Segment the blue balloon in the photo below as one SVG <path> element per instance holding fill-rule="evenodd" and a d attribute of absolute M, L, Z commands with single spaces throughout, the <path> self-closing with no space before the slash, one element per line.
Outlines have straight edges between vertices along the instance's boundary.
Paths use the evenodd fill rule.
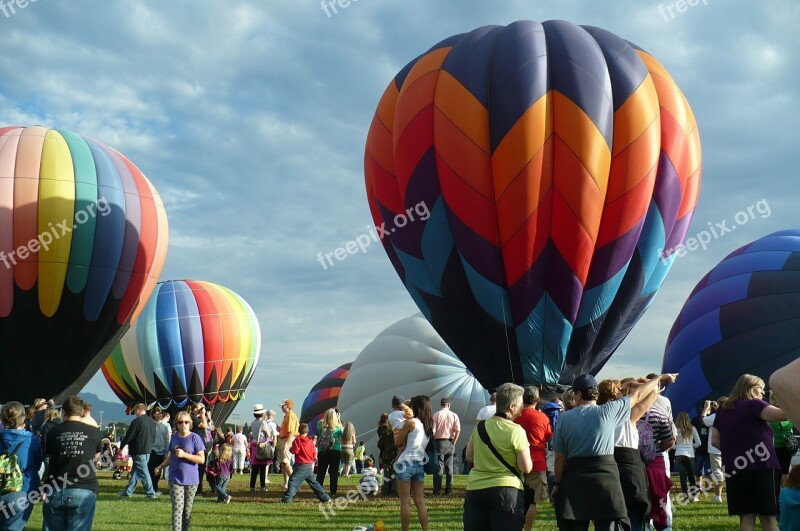
<path fill-rule="evenodd" d="M 663 371 L 680 373 L 678 381 L 667 388 L 666 395 L 672 402 L 675 414 L 683 410 L 694 416 L 700 413 L 704 399 L 715 400 L 720 396 L 729 394 L 740 375 L 747 373 L 759 376 L 766 382 L 773 371 L 800 357 L 800 228 L 773 233 L 744 246 L 727 256 L 702 279 L 689 296 L 671 330 L 664 354 Z"/>

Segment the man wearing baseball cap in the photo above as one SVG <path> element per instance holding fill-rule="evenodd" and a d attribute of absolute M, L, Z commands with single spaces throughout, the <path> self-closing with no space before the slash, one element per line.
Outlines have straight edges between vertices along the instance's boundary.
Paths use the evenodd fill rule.
<path fill-rule="evenodd" d="M 297 416 L 293 411 L 293 401 L 290 399 L 285 399 L 281 404 L 281 409 L 284 413 L 284 418 L 279 431 L 279 441 L 276 450 L 277 457 L 282 467 L 282 472 L 284 479 L 284 490 L 288 490 L 288 485 L 289 479 L 292 473 L 292 468 L 290 464 L 290 450 L 293 442 L 299 433 L 299 420 Z"/>
<path fill-rule="evenodd" d="M 443 397 L 440 402 L 441 409 L 433 415 L 433 430 L 434 442 L 438 456 L 438 467 L 433 479 L 433 494 L 437 495 L 442 493 L 442 477 L 446 474 L 446 484 L 444 493 L 449 495 L 452 491 L 453 459 L 455 454 L 455 445 L 461 431 L 460 420 L 457 414 L 451 410 L 451 397 Z"/>
<path fill-rule="evenodd" d="M 591 374 L 583 374 L 574 379 L 572 390 L 576 397 L 576 406 L 560 415 L 558 425 L 553 438 L 553 447 L 555 451 L 555 484 L 552 495 L 554 499 L 559 531 L 587 530 L 590 521 L 594 521 L 595 529 L 606 531 L 631 528 L 621 486 L 618 468 L 614 459 L 614 437 L 616 428 L 630 421 L 631 407 L 643 401 L 656 399 L 659 382 L 674 382 L 677 375 L 667 374 L 655 377 L 636 387 L 625 397 L 597 406 L 596 401 L 599 395 L 597 381 Z"/>

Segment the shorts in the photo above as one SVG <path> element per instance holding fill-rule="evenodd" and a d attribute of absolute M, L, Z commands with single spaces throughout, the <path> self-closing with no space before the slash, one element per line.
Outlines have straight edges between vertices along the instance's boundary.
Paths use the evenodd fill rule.
<path fill-rule="evenodd" d="M 713 454 L 709 453 L 709 459 L 711 467 L 711 479 L 716 483 L 720 483 L 725 480 L 722 468 L 721 454 Z"/>
<path fill-rule="evenodd" d="M 779 512 L 779 502 L 781 474 L 780 470 L 766 469 L 768 470 L 736 470 L 726 481 L 728 512 L 730 516 L 752 514 L 770 516 L 776 516 Z"/>
<path fill-rule="evenodd" d="M 532 505 L 549 500 L 547 478 L 547 471 L 529 473 L 524 475 L 524 492 L 525 512 Z"/>
<path fill-rule="evenodd" d="M 291 458 L 290 450 L 295 437 L 291 436 L 284 439 L 279 438 L 276 449 L 276 462 L 290 464 Z"/>
<path fill-rule="evenodd" d="M 412 459 L 398 459 L 394 464 L 394 469 L 396 473 L 395 477 L 399 481 L 420 482 L 424 482 L 424 466 L 422 462 Z"/>

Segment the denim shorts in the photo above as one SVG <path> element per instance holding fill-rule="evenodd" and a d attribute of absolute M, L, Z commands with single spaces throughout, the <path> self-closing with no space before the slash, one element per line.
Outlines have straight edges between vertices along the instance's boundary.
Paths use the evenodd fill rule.
<path fill-rule="evenodd" d="M 399 459 L 394 465 L 394 469 L 396 473 L 396 479 L 400 481 L 419 482 L 424 482 L 424 466 L 422 462 L 414 459 Z"/>

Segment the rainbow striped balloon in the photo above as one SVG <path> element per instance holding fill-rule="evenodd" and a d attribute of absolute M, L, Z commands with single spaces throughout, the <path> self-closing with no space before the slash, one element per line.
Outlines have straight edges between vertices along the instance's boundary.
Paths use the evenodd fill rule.
<path fill-rule="evenodd" d="M 252 309 L 240 296 L 225 287 L 203 281 L 183 280 L 159 283 L 137 322 L 121 340 L 102 367 L 102 372 L 112 389 L 122 402 L 129 406 L 139 402 L 156 402 L 164 409 L 180 409 L 189 403 L 203 403 L 211 407 L 214 421 L 221 424 L 244 396 L 244 392 L 252 377 L 259 358 L 261 343 L 260 327 Z"/>
<path fill-rule="evenodd" d="M 379 103 L 368 134 L 365 157 L 365 178 L 369 205 L 387 253 L 403 283 L 427 319 L 487 389 L 508 381 L 542 384 L 570 383 L 575 375 L 599 370 L 650 304 L 674 260 L 674 250 L 686 234 L 698 196 L 701 172 L 700 140 L 691 107 L 665 69 L 648 53 L 607 31 L 562 21 L 519 21 L 504 27 L 489 26 L 445 39 L 404 67 L 389 84 Z"/>
<path fill-rule="evenodd" d="M 342 365 L 327 374 L 318 382 L 313 386 L 303 403 L 299 420 L 308 424 L 310 436 L 316 435 L 317 422 L 321 420 L 327 410 L 337 407 L 338 399 L 341 389 L 345 382 L 349 372 L 352 362 Z"/>
<path fill-rule="evenodd" d="M 0 127 L 0 351 L 4 362 L 0 377 L 0 401 L 15 400 L 30 402 L 37 396 L 62 398 L 80 390 L 95 373 L 152 292 L 165 261 L 168 242 L 167 216 L 156 189 L 134 164 L 118 152 L 90 138 L 67 131 L 38 127 Z"/>

